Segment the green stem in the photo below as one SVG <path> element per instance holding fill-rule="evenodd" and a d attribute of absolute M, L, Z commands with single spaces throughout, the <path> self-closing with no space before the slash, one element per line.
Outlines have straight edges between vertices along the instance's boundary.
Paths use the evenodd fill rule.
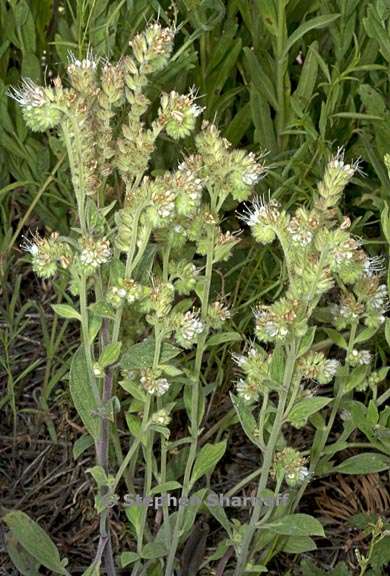
<path fill-rule="evenodd" d="M 264 455 L 262 469 L 257 491 L 256 503 L 251 516 L 250 522 L 245 531 L 238 558 L 234 576 L 240 576 L 245 573 L 245 568 L 248 558 L 249 550 L 256 528 L 257 523 L 259 522 L 263 506 L 261 496 L 267 485 L 277 443 L 279 438 L 283 420 L 284 413 L 294 369 L 296 358 L 296 350 L 298 347 L 294 342 L 288 350 L 282 390 L 280 394 L 277 410 L 268 442 Z"/>
<path fill-rule="evenodd" d="M 152 488 L 153 466 L 153 439 L 154 435 L 153 430 L 148 429 L 149 419 L 149 415 L 145 410 L 142 427 L 146 430 L 145 449 L 145 468 L 144 491 L 144 497 L 148 496 Z M 160 327 L 159 322 L 157 321 L 154 332 L 155 332 L 155 343 L 153 363 L 153 372 L 157 369 L 160 357 L 163 338 L 164 334 Z M 138 534 L 137 550 L 139 554 L 141 554 L 147 514 L 147 508 L 142 508 L 141 525 Z M 149 400 L 149 404 L 151 407 L 151 400 Z"/>
<path fill-rule="evenodd" d="M 190 483 L 192 468 L 196 458 L 200 423 L 198 415 L 199 409 L 200 375 L 204 351 L 206 347 L 207 331 L 205 330 L 199 339 L 196 352 L 194 372 L 194 381 L 192 389 L 191 410 L 191 443 L 185 471 L 181 498 L 187 498 L 192 487 Z M 204 322 L 207 317 L 213 266 L 214 253 L 215 231 L 214 227 L 209 230 L 208 237 L 208 245 L 204 287 L 201 302 L 201 318 Z M 179 543 L 180 531 L 185 509 L 182 505 L 178 511 L 174 529 L 173 530 L 171 544 L 166 566 L 165 576 L 172 576 L 176 552 Z"/>
<path fill-rule="evenodd" d="M 278 104 L 278 108 L 276 118 L 276 123 L 278 143 L 280 150 L 284 149 L 286 137 L 281 134 L 285 127 L 285 85 L 286 63 L 286 57 L 284 56 L 286 32 L 285 9 L 285 0 L 278 0 L 277 9 L 277 21 L 278 31 L 276 39 L 276 50 L 275 54 L 276 66 L 276 95 Z"/>

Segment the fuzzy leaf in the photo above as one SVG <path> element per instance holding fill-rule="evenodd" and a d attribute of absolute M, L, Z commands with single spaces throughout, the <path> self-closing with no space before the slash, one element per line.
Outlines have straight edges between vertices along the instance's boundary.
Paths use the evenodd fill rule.
<path fill-rule="evenodd" d="M 227 444 L 225 440 L 215 444 L 207 444 L 201 448 L 195 462 L 194 467 L 192 473 L 191 482 L 192 486 L 198 479 L 207 474 L 213 471 L 214 468 L 218 462 L 223 456 L 225 452 Z"/>
<path fill-rule="evenodd" d="M 383 454 L 372 452 L 365 452 L 349 458 L 334 468 L 334 471 L 344 474 L 367 474 L 381 472 L 390 469 L 390 458 Z"/>
<path fill-rule="evenodd" d="M 133 552 L 122 552 L 120 556 L 120 564 L 122 568 L 124 568 L 140 559 L 139 555 L 137 553 Z"/>
<path fill-rule="evenodd" d="M 88 380 L 88 370 L 83 349 L 81 346 L 73 356 L 70 372 L 70 393 L 75 407 L 83 423 L 88 431 L 95 440 L 98 436 L 99 430 L 99 422 L 98 417 L 93 415 L 97 410 L 95 398 Z"/>
<path fill-rule="evenodd" d="M 288 419 L 291 424 L 298 429 L 303 427 L 306 423 L 309 417 L 319 411 L 325 406 L 331 402 L 331 398 L 317 397 L 312 398 L 308 398 L 298 402 L 292 409 L 288 415 Z"/>
<path fill-rule="evenodd" d="M 80 313 L 75 310 L 72 306 L 65 304 L 57 304 L 51 306 L 55 313 L 59 316 L 66 319 L 76 319 L 80 321 L 81 321 L 81 317 Z"/>
<path fill-rule="evenodd" d="M 150 495 L 160 494 L 161 493 L 166 493 L 175 490 L 180 489 L 182 485 L 179 482 L 175 481 L 169 481 L 154 487 L 150 492 Z"/>
<path fill-rule="evenodd" d="M 245 403 L 238 397 L 231 394 L 230 397 L 235 410 L 240 421 L 242 427 L 245 433 L 252 442 L 257 446 L 259 446 L 258 440 L 255 435 L 255 431 L 257 427 L 256 421 L 249 406 Z"/>
<path fill-rule="evenodd" d="M 15 538 L 23 548 L 41 564 L 56 574 L 69 575 L 62 562 L 57 548 L 49 536 L 38 524 L 22 511 L 11 511 L 5 515 L 3 519 Z"/>
<path fill-rule="evenodd" d="M 269 529 L 276 534 L 288 536 L 325 536 L 324 531 L 320 522 L 315 518 L 309 515 L 300 513 L 298 514 L 289 514 L 274 522 L 264 525 Z"/>
<path fill-rule="evenodd" d="M 230 331 L 232 332 L 224 332 L 210 336 L 207 341 L 207 345 L 208 347 L 215 346 L 226 343 L 231 342 L 236 342 L 241 341 L 242 338 L 240 334 L 236 332 Z"/>
<path fill-rule="evenodd" d="M 154 340 L 150 338 L 134 345 L 127 349 L 122 356 L 121 361 L 121 367 L 125 370 L 132 370 L 148 368 L 152 367 L 153 363 L 155 345 Z M 180 349 L 169 343 L 163 343 L 160 359 L 161 363 L 168 363 L 169 361 L 180 353 Z"/>
<path fill-rule="evenodd" d="M 115 363 L 118 359 L 120 354 L 122 343 L 117 341 L 116 343 L 112 343 L 106 346 L 103 350 L 99 358 L 98 364 L 102 368 L 104 368 Z"/>
<path fill-rule="evenodd" d="M 315 550 L 317 547 L 314 541 L 308 536 L 289 536 L 282 552 L 294 554 L 299 554 L 310 551 Z"/>
<path fill-rule="evenodd" d="M 74 442 L 72 451 L 73 457 L 76 460 L 80 457 L 82 453 L 94 444 L 94 441 L 92 437 L 88 434 L 84 434 L 80 437 Z"/>

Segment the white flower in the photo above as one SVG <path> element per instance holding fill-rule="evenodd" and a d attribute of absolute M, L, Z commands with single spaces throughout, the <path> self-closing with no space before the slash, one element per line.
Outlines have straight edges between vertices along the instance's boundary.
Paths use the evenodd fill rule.
<path fill-rule="evenodd" d="M 374 275 L 381 274 L 385 271 L 385 267 L 384 260 L 381 256 L 375 256 L 371 257 L 367 257 L 364 263 L 364 270 L 367 276 L 371 277 Z"/>
<path fill-rule="evenodd" d="M 203 332 L 204 326 L 202 322 L 199 318 L 198 313 L 193 311 L 188 311 L 184 316 L 181 329 L 182 337 L 192 343 L 195 337 Z"/>
<path fill-rule="evenodd" d="M 362 365 L 369 365 L 371 361 L 371 353 L 367 350 L 361 350 L 353 349 L 351 354 L 349 358 L 350 363 L 354 366 Z"/>
<path fill-rule="evenodd" d="M 379 311 L 387 308 L 388 300 L 387 290 L 387 286 L 383 284 L 378 287 L 378 288 L 376 292 L 373 296 L 369 303 L 372 308 Z"/>
<path fill-rule="evenodd" d="M 336 373 L 339 366 L 339 362 L 334 359 L 330 359 L 325 361 L 323 369 L 323 376 L 330 380 L 330 379 L 334 377 Z"/>
<path fill-rule="evenodd" d="M 304 482 L 310 475 L 310 473 L 307 467 L 304 466 L 300 468 L 298 472 L 298 478 L 300 482 Z"/>
<path fill-rule="evenodd" d="M 47 99 L 43 88 L 34 83 L 30 78 L 24 78 L 19 88 L 15 88 L 13 87 L 8 90 L 7 95 L 16 101 L 20 106 L 28 109 L 33 108 L 40 107 L 47 103 Z"/>
<path fill-rule="evenodd" d="M 69 51 L 68 53 L 69 63 L 68 70 L 71 70 L 75 68 L 83 69 L 96 70 L 98 64 L 98 60 L 93 54 L 92 50 L 89 48 L 86 55 L 85 59 L 77 59 L 73 53 Z"/>
<path fill-rule="evenodd" d="M 247 381 L 241 378 L 240 378 L 236 385 L 237 395 L 246 402 L 250 402 L 258 400 L 258 391 L 254 387 L 249 385 Z"/>
<path fill-rule="evenodd" d="M 82 248 L 80 255 L 80 259 L 81 263 L 87 266 L 91 266 L 95 268 L 109 261 L 111 257 L 111 251 L 109 242 L 105 239 L 98 239 L 96 240 L 91 237 L 87 238 L 83 238 L 81 242 Z"/>
<path fill-rule="evenodd" d="M 274 200 L 267 201 L 263 198 L 258 197 L 252 202 L 251 207 L 246 206 L 244 213 L 240 217 L 250 228 L 260 223 L 267 224 L 271 224 L 276 222 L 280 216 L 279 207 L 279 203 Z"/>

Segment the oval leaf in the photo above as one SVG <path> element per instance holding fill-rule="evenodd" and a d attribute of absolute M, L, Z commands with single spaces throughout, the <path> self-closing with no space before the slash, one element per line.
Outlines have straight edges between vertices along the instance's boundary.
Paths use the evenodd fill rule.
<path fill-rule="evenodd" d="M 266 527 L 276 534 L 288 536 L 325 536 L 323 528 L 320 522 L 315 518 L 306 514 L 289 514 L 277 521 L 266 525 Z"/>
<path fill-rule="evenodd" d="M 61 562 L 60 556 L 57 548 L 49 536 L 38 524 L 22 511 L 11 511 L 4 516 L 4 520 L 12 534 L 22 547 L 41 564 L 56 574 L 69 575 Z"/>
<path fill-rule="evenodd" d="M 226 449 L 226 441 L 222 441 L 216 444 L 207 444 L 202 447 L 196 459 L 192 473 L 191 484 L 192 485 L 200 478 L 204 475 L 210 473 L 224 454 Z"/>
<path fill-rule="evenodd" d="M 88 370 L 84 352 L 81 346 L 73 357 L 70 372 L 70 393 L 75 407 L 81 419 L 87 430 L 95 440 L 98 436 L 99 430 L 99 418 L 93 414 L 97 412 L 97 407 L 94 395 L 88 381 Z"/>
<path fill-rule="evenodd" d="M 65 304 L 55 304 L 57 305 L 52 305 L 52 307 L 55 313 L 59 316 L 63 318 L 70 319 L 77 319 L 77 320 L 81 321 L 81 317 L 80 313 L 75 310 L 72 306 Z"/>
<path fill-rule="evenodd" d="M 390 458 L 383 454 L 372 452 L 366 452 L 350 457 L 339 465 L 335 467 L 334 471 L 344 474 L 366 474 L 379 472 L 387 470 L 390 468 Z"/>

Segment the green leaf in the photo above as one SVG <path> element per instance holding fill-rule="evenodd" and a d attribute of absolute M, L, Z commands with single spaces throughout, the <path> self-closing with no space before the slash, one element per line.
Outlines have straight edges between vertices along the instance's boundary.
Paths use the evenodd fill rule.
<path fill-rule="evenodd" d="M 306 423 L 309 417 L 317 412 L 318 412 L 332 400 L 331 398 L 317 397 L 307 398 L 301 401 L 294 405 L 288 416 L 288 421 L 296 428 L 302 428 Z"/>
<path fill-rule="evenodd" d="M 57 548 L 49 536 L 38 524 L 22 511 L 10 511 L 3 518 L 8 527 L 19 544 L 32 556 L 41 564 L 56 574 L 69 575 L 62 562 Z"/>
<path fill-rule="evenodd" d="M 390 469 L 390 458 L 387 456 L 379 453 L 371 452 L 366 452 L 350 457 L 339 465 L 334 468 L 334 471 L 339 473 L 352 475 L 357 474 L 366 474 L 380 472 Z"/>
<path fill-rule="evenodd" d="M 299 554 L 310 551 L 315 550 L 317 547 L 313 539 L 308 536 L 289 536 L 287 541 L 283 548 L 283 552 L 295 554 Z"/>
<path fill-rule="evenodd" d="M 175 366 L 171 364 L 159 364 L 159 368 L 167 375 L 171 377 L 175 377 L 178 376 L 184 372 Z"/>
<path fill-rule="evenodd" d="M 96 465 L 96 466 L 87 469 L 86 472 L 92 475 L 96 483 L 99 488 L 107 485 L 108 483 L 108 479 L 106 474 L 102 466 L 100 466 Z"/>
<path fill-rule="evenodd" d="M 157 559 L 163 557 L 167 554 L 168 550 L 166 545 L 162 542 L 153 542 L 145 545 L 142 549 L 141 556 L 145 559 L 150 560 Z"/>
<path fill-rule="evenodd" d="M 323 528 L 320 522 L 315 518 L 309 515 L 300 513 L 298 514 L 290 514 L 274 522 L 264 525 L 266 527 L 276 534 L 288 536 L 325 536 Z"/>
<path fill-rule="evenodd" d="M 318 71 L 318 60 L 316 56 L 316 53 L 318 49 L 318 42 L 316 41 L 310 45 L 302 68 L 297 87 L 293 96 L 299 99 L 304 107 L 305 107 L 309 104 L 316 86 Z"/>
<path fill-rule="evenodd" d="M 112 343 L 106 346 L 103 350 L 99 358 L 98 363 L 101 368 L 104 368 L 115 363 L 118 359 L 120 354 L 122 343 L 117 341 L 116 343 Z"/>
<path fill-rule="evenodd" d="M 385 325 L 385 335 L 386 341 L 389 347 L 390 345 L 390 318 L 386 318 Z"/>
<path fill-rule="evenodd" d="M 201 448 L 196 459 L 192 473 L 191 482 L 192 486 L 198 479 L 212 471 L 218 462 L 223 456 L 225 452 L 227 444 L 225 440 L 215 444 L 207 444 Z"/>
<path fill-rule="evenodd" d="M 209 490 L 206 500 L 206 505 L 209 511 L 219 523 L 225 530 L 229 536 L 232 536 L 232 527 L 228 517 L 223 507 L 219 501 L 219 495 L 215 493 L 211 490 Z"/>
<path fill-rule="evenodd" d="M 140 401 L 144 403 L 146 400 L 146 395 L 141 385 L 133 380 L 129 379 L 125 379 L 119 381 L 120 386 L 135 398 Z"/>
<path fill-rule="evenodd" d="M 258 564 L 255 565 L 251 563 L 247 563 L 245 567 L 244 576 L 248 576 L 252 574 L 259 574 L 268 572 L 268 570 L 266 566 Z"/>
<path fill-rule="evenodd" d="M 348 349 L 348 345 L 345 339 L 337 330 L 331 328 L 328 328 L 324 329 L 329 338 L 339 347 L 346 350 Z"/>
<path fill-rule="evenodd" d="M 82 576 L 100 576 L 100 572 L 101 562 L 99 561 L 100 562 L 96 563 L 95 562 L 83 572 Z"/>
<path fill-rule="evenodd" d="M 236 332 L 230 331 L 232 332 L 224 332 L 210 336 L 207 341 L 207 345 L 208 347 L 215 346 L 226 343 L 231 342 L 236 342 L 241 341 L 242 338 L 240 334 Z"/>
<path fill-rule="evenodd" d="M 6 546 L 8 554 L 12 562 L 18 571 L 22 576 L 40 576 L 39 568 L 41 564 L 20 545 L 10 532 L 6 537 Z"/>
<path fill-rule="evenodd" d="M 124 568 L 129 565 L 139 560 L 140 558 L 138 554 L 134 552 L 122 552 L 120 556 L 120 564 L 122 568 Z"/>
<path fill-rule="evenodd" d="M 359 333 L 356 337 L 354 342 L 357 343 L 362 343 L 372 338 L 378 330 L 378 327 L 367 327 L 362 330 Z"/>
<path fill-rule="evenodd" d="M 306 334 L 303 337 L 300 343 L 299 348 L 297 355 L 297 358 L 303 355 L 309 351 L 311 349 L 316 331 L 316 327 L 311 327 L 307 330 Z"/>
<path fill-rule="evenodd" d="M 160 494 L 161 493 L 166 493 L 175 490 L 180 489 L 182 485 L 179 482 L 175 481 L 169 481 L 154 487 L 150 492 L 150 495 Z"/>
<path fill-rule="evenodd" d="M 75 310 L 72 306 L 65 304 L 57 304 L 51 306 L 56 314 L 61 317 L 63 318 L 70 319 L 76 319 L 80 321 L 81 321 L 81 317 L 80 313 Z"/>
<path fill-rule="evenodd" d="M 245 433 L 252 442 L 257 446 L 259 446 L 258 438 L 257 440 L 255 433 L 257 426 L 256 421 L 249 406 L 238 397 L 237 397 L 230 393 L 231 400 L 238 417 L 240 421 L 242 427 Z"/>
<path fill-rule="evenodd" d="M 301 24 L 291 35 L 288 39 L 285 48 L 284 52 L 282 57 L 286 57 L 294 44 L 308 32 L 312 30 L 324 27 L 333 22 L 340 17 L 340 14 L 326 14 L 311 19 Z"/>
<path fill-rule="evenodd" d="M 88 370 L 83 348 L 81 346 L 73 356 L 70 372 L 70 393 L 75 407 L 84 425 L 93 438 L 97 439 L 99 432 L 99 418 L 93 414 L 97 412 L 97 406 L 93 392 L 89 383 Z"/>
<path fill-rule="evenodd" d="M 132 370 L 148 368 L 152 367 L 153 363 L 155 344 L 154 339 L 149 338 L 128 348 L 123 354 L 121 360 L 121 367 L 125 370 Z M 169 343 L 163 343 L 160 359 L 161 363 L 169 363 L 169 361 L 180 353 L 180 349 Z"/>
<path fill-rule="evenodd" d="M 92 437 L 88 434 L 84 434 L 74 442 L 72 453 L 75 460 L 77 460 L 81 455 L 83 453 L 90 447 L 94 444 L 94 441 Z"/>

